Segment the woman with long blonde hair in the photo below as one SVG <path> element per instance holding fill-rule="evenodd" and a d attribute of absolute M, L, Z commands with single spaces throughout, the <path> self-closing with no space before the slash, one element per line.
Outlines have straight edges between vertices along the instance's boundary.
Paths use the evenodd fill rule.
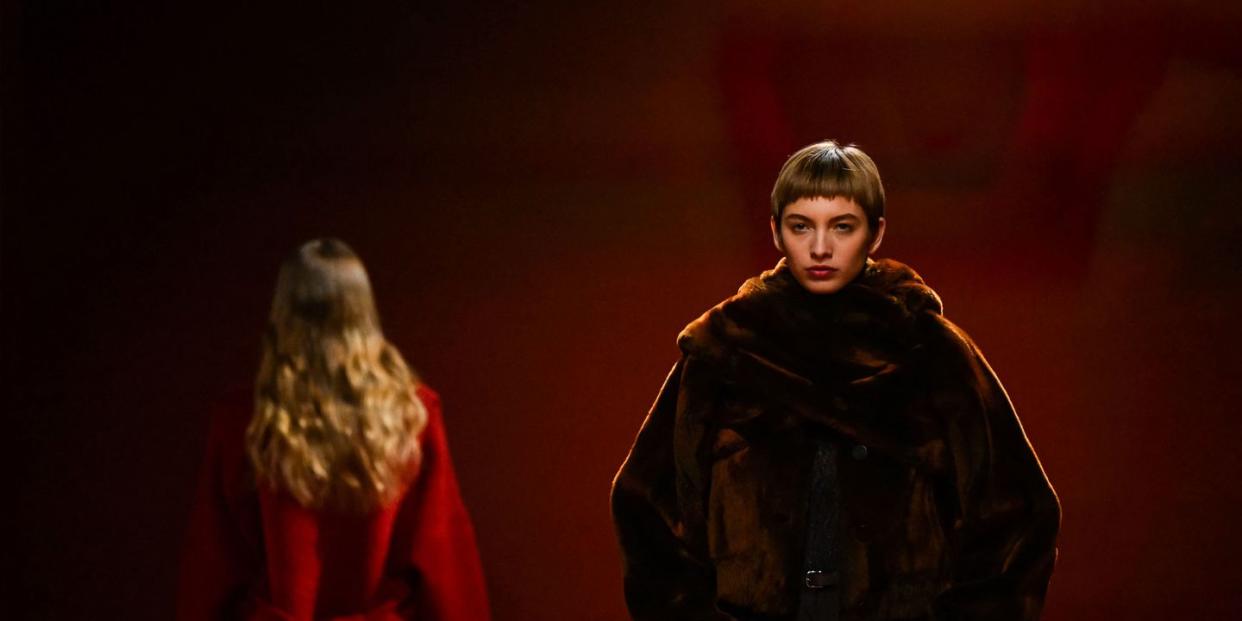
<path fill-rule="evenodd" d="M 280 268 L 250 410 L 244 418 L 227 411 L 215 418 L 183 566 L 178 608 L 178 618 L 427 620 L 487 620 L 487 602 L 472 526 L 462 503 L 446 445 L 437 395 L 418 380 L 396 348 L 382 334 L 366 270 L 350 248 L 336 239 L 318 239 L 302 245 Z"/>

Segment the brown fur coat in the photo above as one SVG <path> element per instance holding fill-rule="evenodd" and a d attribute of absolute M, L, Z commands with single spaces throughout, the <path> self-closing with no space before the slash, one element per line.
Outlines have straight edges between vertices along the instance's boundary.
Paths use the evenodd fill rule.
<path fill-rule="evenodd" d="M 784 264 L 746 282 L 738 293 L 690 324 L 678 338 L 683 357 L 673 368 L 612 487 L 612 509 L 624 559 L 626 599 L 632 616 L 639 620 L 791 619 L 800 595 L 808 473 L 815 449 L 810 434 L 825 433 L 840 446 L 838 467 L 845 538 L 842 574 L 842 619 L 1037 620 L 1055 560 L 1061 508 L 1001 385 L 971 338 L 942 316 L 940 299 L 911 268 L 892 260 L 870 261 L 861 276 L 834 295 L 812 295 L 800 287 Z"/>

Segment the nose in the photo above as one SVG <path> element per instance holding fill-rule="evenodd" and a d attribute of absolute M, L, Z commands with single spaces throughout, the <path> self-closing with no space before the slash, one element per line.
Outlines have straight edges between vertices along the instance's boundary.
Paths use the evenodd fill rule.
<path fill-rule="evenodd" d="M 810 249 L 811 259 L 818 261 L 825 260 L 832 257 L 832 245 L 830 237 L 826 232 L 818 231 L 814 237 Z"/>

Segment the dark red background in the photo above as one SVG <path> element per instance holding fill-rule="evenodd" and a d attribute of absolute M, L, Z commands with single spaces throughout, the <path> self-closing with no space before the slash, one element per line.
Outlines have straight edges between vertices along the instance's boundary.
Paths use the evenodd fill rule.
<path fill-rule="evenodd" d="M 249 383 L 277 264 L 299 241 L 326 233 L 349 240 L 369 264 L 389 336 L 442 395 L 463 489 L 476 521 L 497 621 L 624 618 L 619 562 L 606 506 L 610 481 L 677 351 L 673 339 L 683 325 L 777 258 L 765 239 L 766 194 L 781 162 L 796 147 L 828 136 L 858 143 L 878 161 L 889 191 L 890 229 L 881 254 L 913 264 L 946 300 L 947 314 L 975 337 L 1000 375 L 1065 506 L 1061 553 L 1044 618 L 1230 618 L 1242 614 L 1239 561 L 1239 334 L 1242 150 L 1241 4 L 1166 1 L 1139 7 L 1068 1 L 1002 9 L 985 2 L 832 5 L 781 2 L 762 9 L 707 3 L 365 3 L 223 6 L 211 1 L 138 5 L 53 2 L 6 4 L 4 18 L 3 352 L 7 451 L 17 499 L 8 516 L 18 578 L 6 600 L 28 619 L 168 618 L 176 564 L 209 407 L 229 387 Z"/>

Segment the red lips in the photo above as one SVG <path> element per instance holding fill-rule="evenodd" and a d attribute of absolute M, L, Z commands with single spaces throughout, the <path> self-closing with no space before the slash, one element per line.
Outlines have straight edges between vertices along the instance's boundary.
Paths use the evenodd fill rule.
<path fill-rule="evenodd" d="M 833 267 L 816 265 L 808 268 L 807 269 L 808 276 L 814 279 L 822 280 L 831 278 L 838 270 Z"/>

